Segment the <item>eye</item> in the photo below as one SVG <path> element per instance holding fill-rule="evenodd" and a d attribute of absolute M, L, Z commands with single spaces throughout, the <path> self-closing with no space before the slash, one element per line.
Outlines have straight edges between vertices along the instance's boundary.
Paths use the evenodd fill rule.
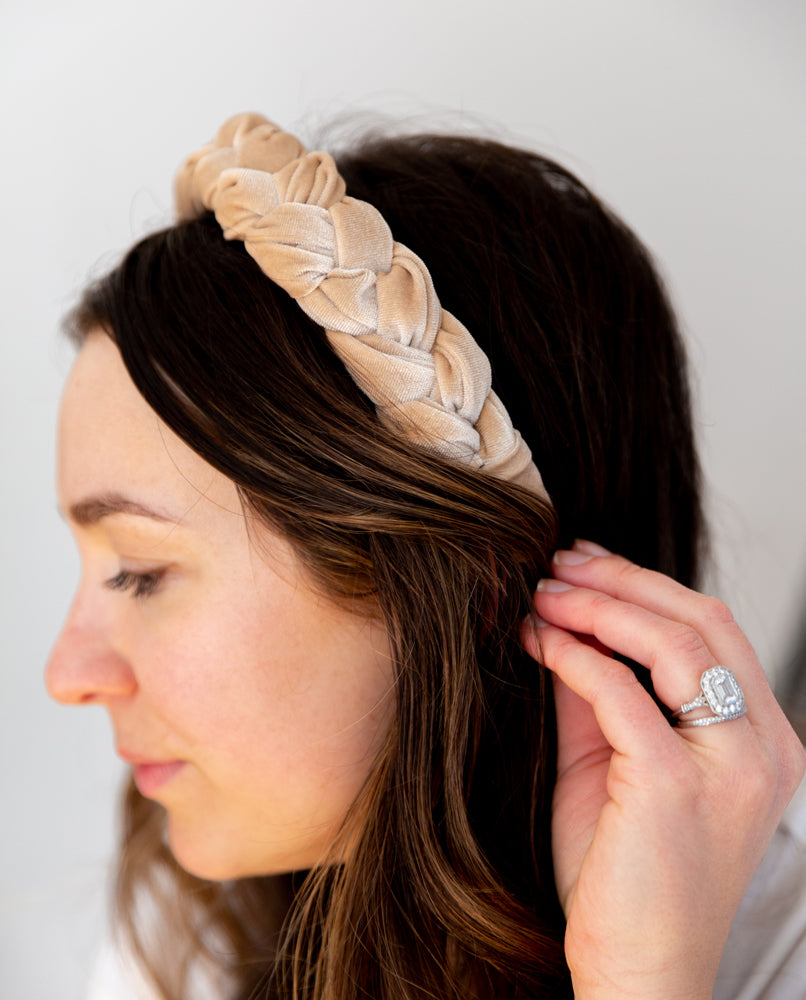
<path fill-rule="evenodd" d="M 116 575 L 105 582 L 105 586 L 110 589 L 124 592 L 129 590 L 134 598 L 146 598 L 152 595 L 158 587 L 164 575 L 165 570 L 156 570 L 142 573 L 138 573 L 122 570 Z"/>

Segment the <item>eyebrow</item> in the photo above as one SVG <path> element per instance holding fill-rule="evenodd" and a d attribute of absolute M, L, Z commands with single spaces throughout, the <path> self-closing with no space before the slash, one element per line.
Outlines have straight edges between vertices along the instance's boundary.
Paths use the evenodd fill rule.
<path fill-rule="evenodd" d="M 102 495 L 87 497 L 72 504 L 68 509 L 68 518 L 78 526 L 85 527 L 94 525 L 106 517 L 123 514 L 147 518 L 163 523 L 179 524 L 179 519 L 167 513 L 148 506 L 116 493 L 108 493 Z"/>

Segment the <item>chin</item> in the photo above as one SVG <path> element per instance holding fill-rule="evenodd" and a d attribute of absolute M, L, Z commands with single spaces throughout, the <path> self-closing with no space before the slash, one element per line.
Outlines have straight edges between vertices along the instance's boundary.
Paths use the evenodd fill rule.
<path fill-rule="evenodd" d="M 179 828 L 168 819 L 168 843 L 176 861 L 188 874 L 208 881 L 221 882 L 253 877 L 278 875 L 317 867 L 317 861 L 303 856 L 302 851 L 298 856 L 272 856 L 268 854 L 256 857 L 245 852 L 241 854 L 230 837 L 222 837 L 196 832 L 190 835 Z"/>
<path fill-rule="evenodd" d="M 190 833 L 171 820 L 169 815 L 167 834 L 169 847 L 174 858 L 182 869 L 191 875 L 204 880 L 222 882 L 246 877 L 255 873 L 248 868 L 233 849 L 235 845 L 231 842 L 222 844 L 218 837 L 199 831 Z"/>

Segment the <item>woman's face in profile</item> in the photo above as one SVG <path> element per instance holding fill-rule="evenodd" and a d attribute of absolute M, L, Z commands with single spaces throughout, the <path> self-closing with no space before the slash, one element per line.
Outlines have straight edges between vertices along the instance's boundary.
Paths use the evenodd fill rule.
<path fill-rule="evenodd" d="M 110 714 L 119 756 L 131 763 L 140 792 L 165 806 L 170 844 L 179 864 L 198 876 L 220 879 L 309 868 L 323 857 L 366 776 L 388 729 L 394 700 L 388 641 L 383 627 L 335 606 L 312 589 L 287 543 L 253 519 L 248 525 L 234 485 L 194 453 L 160 421 L 132 384 L 115 345 L 104 333 L 88 336 L 67 383 L 60 416 L 59 500 L 80 548 L 83 572 L 74 602 L 47 668 L 47 686 L 54 699 L 71 704 L 102 704 Z"/>

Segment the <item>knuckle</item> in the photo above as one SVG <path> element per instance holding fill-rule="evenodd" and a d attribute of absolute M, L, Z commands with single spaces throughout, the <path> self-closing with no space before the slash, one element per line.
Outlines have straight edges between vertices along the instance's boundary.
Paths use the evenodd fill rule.
<path fill-rule="evenodd" d="M 730 626 L 735 624 L 735 620 L 733 614 L 727 605 L 721 600 L 717 598 L 709 596 L 703 596 L 701 600 L 700 616 L 702 621 L 707 625 Z"/>
<path fill-rule="evenodd" d="M 706 650 L 705 644 L 697 631 L 687 625 L 681 624 L 675 624 L 669 627 L 666 637 L 667 648 L 673 653 L 685 657 L 701 656 Z"/>
<path fill-rule="evenodd" d="M 573 635 L 560 631 L 552 632 L 551 636 L 543 635 L 539 638 L 538 651 L 538 660 L 546 665 L 561 666 L 577 652 L 579 644 Z"/>
<path fill-rule="evenodd" d="M 577 647 L 577 640 L 571 635 L 567 633 L 561 633 L 555 639 L 552 645 L 552 653 L 554 657 L 561 658 L 574 653 Z"/>
<path fill-rule="evenodd" d="M 590 701 L 593 706 L 600 702 L 607 692 L 612 692 L 613 688 L 620 688 L 625 694 L 632 691 L 639 683 L 633 672 L 623 664 L 614 659 L 608 659 L 603 667 L 598 671 L 596 679 L 592 687 Z"/>
<path fill-rule="evenodd" d="M 778 766 L 779 776 L 778 780 L 783 792 L 788 798 L 792 796 L 806 775 L 806 751 L 793 731 L 792 738 L 787 741 L 787 745 L 781 752 Z"/>
<path fill-rule="evenodd" d="M 747 752 L 735 758 L 733 764 L 733 782 L 738 808 L 749 814 L 756 812 L 761 815 L 774 810 L 777 804 L 789 799 L 794 788 L 790 789 L 791 771 L 789 759 L 772 749 L 757 745 L 754 749 L 748 748 Z"/>
<path fill-rule="evenodd" d="M 590 605 L 591 611 L 595 614 L 601 611 L 605 612 L 614 606 L 613 598 L 606 594 L 599 592 L 593 592 L 590 597 Z"/>
<path fill-rule="evenodd" d="M 616 578 L 619 583 L 623 583 L 627 588 L 631 588 L 637 579 L 639 580 L 646 575 L 646 570 L 639 566 L 625 559 L 619 557 L 619 564 L 616 573 Z"/>

